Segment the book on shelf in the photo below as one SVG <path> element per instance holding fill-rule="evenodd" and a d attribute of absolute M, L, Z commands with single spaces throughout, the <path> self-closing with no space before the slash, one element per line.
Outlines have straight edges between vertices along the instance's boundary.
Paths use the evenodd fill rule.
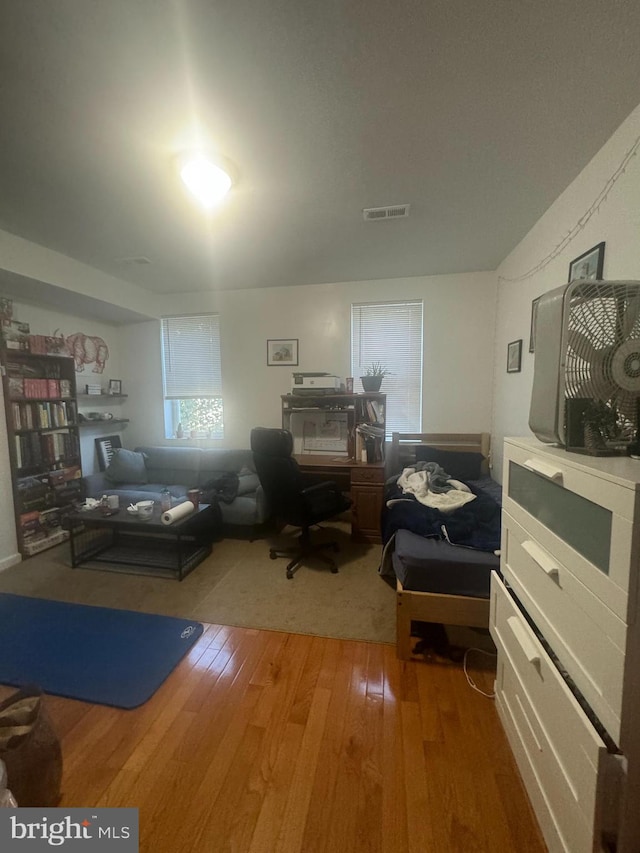
<path fill-rule="evenodd" d="M 18 511 L 22 513 L 45 508 L 49 502 L 53 500 L 49 486 L 49 473 L 42 473 L 40 474 L 18 478 L 16 483 L 17 489 L 17 495 Z"/>
<path fill-rule="evenodd" d="M 20 377 L 9 376 L 8 383 L 9 388 L 8 388 L 10 397 L 19 397 L 21 398 L 25 396 L 24 389 L 24 379 Z"/>
<path fill-rule="evenodd" d="M 2 319 L 2 337 L 4 345 L 7 350 L 16 350 L 28 352 L 30 343 L 29 338 L 30 329 L 29 324 L 10 319 Z"/>
<path fill-rule="evenodd" d="M 43 538 L 28 541 L 23 543 L 23 553 L 27 556 L 32 556 L 66 540 L 69 538 L 69 532 L 65 530 L 60 529 Z"/>
<path fill-rule="evenodd" d="M 367 423 L 360 423 L 356 429 L 356 459 L 360 462 L 363 458 L 363 451 L 367 462 L 380 462 L 384 460 L 384 453 L 385 431 L 384 427 L 380 425 Z"/>

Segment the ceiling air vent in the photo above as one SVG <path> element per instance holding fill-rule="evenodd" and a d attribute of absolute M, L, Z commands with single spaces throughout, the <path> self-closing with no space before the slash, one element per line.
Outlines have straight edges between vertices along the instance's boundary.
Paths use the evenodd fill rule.
<path fill-rule="evenodd" d="M 400 205 L 391 205 L 382 207 L 363 209 L 363 217 L 365 221 L 384 220 L 398 218 L 408 218 L 411 204 L 402 204 Z"/>

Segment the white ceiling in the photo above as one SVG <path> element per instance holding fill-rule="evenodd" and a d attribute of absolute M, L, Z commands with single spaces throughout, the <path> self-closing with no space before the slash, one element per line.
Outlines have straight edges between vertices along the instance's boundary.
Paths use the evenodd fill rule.
<path fill-rule="evenodd" d="M 158 293 L 305 284 L 495 269 L 640 100 L 640 2 L 627 0 L 211 0 L 4 0 L 0 5 L 0 228 Z M 240 179 L 224 207 L 210 219 L 191 203 L 177 182 L 173 158 L 199 135 L 235 163 Z M 410 219 L 364 223 L 361 208 L 410 202 Z M 148 256 L 151 265 L 125 265 L 120 258 Z"/>

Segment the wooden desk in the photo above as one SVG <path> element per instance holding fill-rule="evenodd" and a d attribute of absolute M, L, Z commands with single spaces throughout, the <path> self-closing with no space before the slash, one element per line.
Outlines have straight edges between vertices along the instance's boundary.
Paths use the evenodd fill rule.
<path fill-rule="evenodd" d="M 355 541 L 377 543 L 381 542 L 380 522 L 383 500 L 385 473 L 385 462 L 363 463 L 344 457 L 334 457 L 327 455 L 300 454 L 294 456 L 305 476 L 314 481 L 335 481 L 343 491 L 349 491 L 352 499 L 351 519 L 352 537 Z"/>

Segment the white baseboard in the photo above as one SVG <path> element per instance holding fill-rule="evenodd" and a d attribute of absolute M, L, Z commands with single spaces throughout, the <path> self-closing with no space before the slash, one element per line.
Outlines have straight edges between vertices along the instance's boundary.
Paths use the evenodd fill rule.
<path fill-rule="evenodd" d="M 0 559 L 0 572 L 1 572 L 22 561 L 22 557 L 19 553 Z"/>

